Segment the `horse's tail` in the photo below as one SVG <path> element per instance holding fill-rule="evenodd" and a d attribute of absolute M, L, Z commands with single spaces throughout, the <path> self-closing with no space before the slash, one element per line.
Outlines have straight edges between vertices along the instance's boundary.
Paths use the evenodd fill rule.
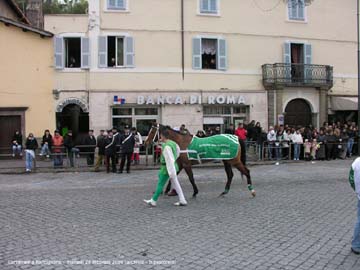
<path fill-rule="evenodd" d="M 246 166 L 246 146 L 244 141 L 240 139 L 239 138 L 239 143 L 240 159 L 244 166 L 245 164 Z"/>

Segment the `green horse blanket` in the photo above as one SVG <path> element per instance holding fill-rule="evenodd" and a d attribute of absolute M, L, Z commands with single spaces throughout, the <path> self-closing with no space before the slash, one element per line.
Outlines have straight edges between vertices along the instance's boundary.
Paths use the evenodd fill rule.
<path fill-rule="evenodd" d="M 216 135 L 204 138 L 201 138 L 194 136 L 189 146 L 187 151 L 189 159 L 214 159 L 227 160 L 232 159 L 236 157 L 238 153 L 239 145 L 238 139 L 235 135 L 225 134 Z"/>

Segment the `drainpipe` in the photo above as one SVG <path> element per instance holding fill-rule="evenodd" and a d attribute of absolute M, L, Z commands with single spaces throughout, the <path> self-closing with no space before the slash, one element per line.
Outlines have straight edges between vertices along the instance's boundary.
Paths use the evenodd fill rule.
<path fill-rule="evenodd" d="M 182 58 L 182 79 L 184 80 L 184 49 L 184 0 L 181 0 L 181 38 Z"/>

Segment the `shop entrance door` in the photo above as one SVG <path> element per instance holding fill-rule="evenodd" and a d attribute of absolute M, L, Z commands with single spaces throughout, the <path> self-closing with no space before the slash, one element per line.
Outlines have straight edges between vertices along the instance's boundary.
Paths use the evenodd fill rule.
<path fill-rule="evenodd" d="M 21 116 L 0 116 L 0 154 L 7 154 L 11 152 L 12 139 L 15 132 L 17 130 L 21 132 Z M 25 138 L 24 134 L 23 133 L 23 138 Z"/>

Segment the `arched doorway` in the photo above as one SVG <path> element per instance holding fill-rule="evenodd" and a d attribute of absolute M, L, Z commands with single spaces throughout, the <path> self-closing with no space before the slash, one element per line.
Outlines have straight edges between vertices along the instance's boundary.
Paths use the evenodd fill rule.
<path fill-rule="evenodd" d="M 284 123 L 289 126 L 292 127 L 302 126 L 304 127 L 308 126 L 313 123 L 312 122 L 312 113 L 311 108 L 307 101 L 303 99 L 295 99 L 290 101 L 287 105 L 285 109 L 285 119 Z"/>
<path fill-rule="evenodd" d="M 68 104 L 63 108 L 61 112 L 56 112 L 56 119 L 57 127 L 62 135 L 67 133 L 67 130 L 72 130 L 74 138 L 78 138 L 87 133 L 89 129 L 89 116 L 88 112 L 84 112 L 80 106 L 76 104 Z"/>

